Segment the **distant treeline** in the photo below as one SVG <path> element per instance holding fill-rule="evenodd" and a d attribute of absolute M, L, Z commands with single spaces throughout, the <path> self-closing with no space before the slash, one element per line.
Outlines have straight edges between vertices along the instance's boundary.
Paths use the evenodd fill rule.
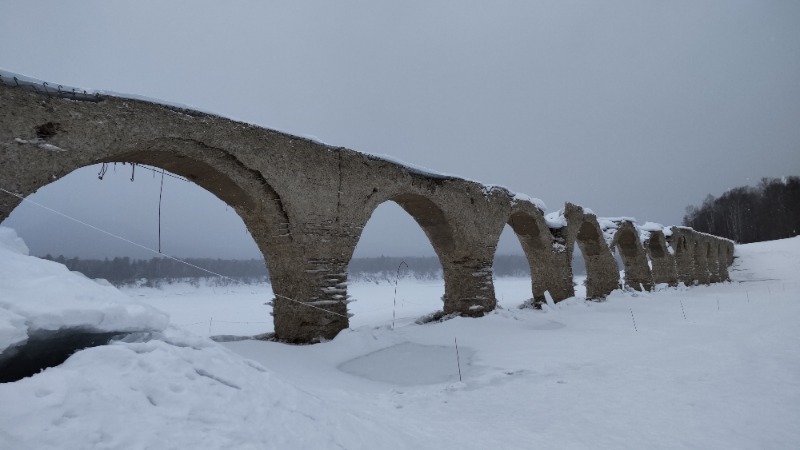
<path fill-rule="evenodd" d="M 168 258 L 159 257 L 145 260 L 126 257 L 116 257 L 112 259 L 94 259 L 66 258 L 62 255 L 55 258 L 48 254 L 43 259 L 52 260 L 65 265 L 69 270 L 80 272 L 90 278 L 100 278 L 105 279 L 115 285 L 129 284 L 143 279 L 148 280 L 163 280 L 170 281 L 178 279 L 211 277 L 219 274 L 242 283 L 253 283 L 265 280 L 268 274 L 263 260 L 256 259 L 242 260 L 230 260 L 203 258 L 189 258 L 183 259 L 187 264 Z M 202 270 L 191 266 L 196 266 L 207 270 Z"/>
<path fill-rule="evenodd" d="M 682 225 L 688 226 L 700 231 L 728 238 L 740 243 L 749 243 L 786 238 L 798 235 L 800 231 L 800 177 L 793 176 L 780 179 L 763 178 L 757 187 L 744 186 L 731 189 L 718 198 L 709 195 L 700 207 L 688 206 Z"/>
<path fill-rule="evenodd" d="M 103 278 L 117 286 L 144 282 L 143 285 L 157 285 L 181 280 L 214 277 L 211 273 L 223 275 L 227 278 L 216 281 L 225 284 L 233 281 L 249 284 L 267 281 L 268 270 L 263 260 L 258 259 L 240 260 L 230 260 L 203 258 L 188 258 L 183 260 L 190 264 L 207 270 L 208 272 L 169 258 L 133 259 L 126 257 L 117 257 L 110 259 L 85 259 L 46 255 L 44 259 L 55 261 L 65 265 L 68 269 L 82 273 L 90 278 Z M 352 280 L 367 280 L 374 281 L 394 279 L 400 265 L 400 276 L 421 279 L 438 279 L 442 277 L 442 269 L 437 257 L 390 257 L 383 256 L 370 258 L 354 258 L 349 265 L 349 275 Z M 500 277 L 531 276 L 526 258 L 520 255 L 498 255 L 494 262 L 494 275 Z"/>

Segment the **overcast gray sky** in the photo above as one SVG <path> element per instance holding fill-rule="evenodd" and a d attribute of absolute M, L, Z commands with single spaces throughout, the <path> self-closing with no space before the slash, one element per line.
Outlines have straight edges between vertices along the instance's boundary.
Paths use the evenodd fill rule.
<path fill-rule="evenodd" d="M 800 2 L 796 1 L 430 1 L 82 1 L 3 1 L 0 5 L 0 68 L 62 84 L 138 94 L 186 104 L 291 133 L 315 136 L 326 143 L 392 156 L 424 167 L 510 188 L 543 199 L 552 211 L 571 201 L 589 207 L 602 216 L 632 216 L 642 221 L 678 224 L 687 205 L 759 179 L 800 174 Z M 131 184 L 129 174 L 97 180 L 96 169 L 85 169 L 41 190 L 33 199 L 144 244 L 154 245 L 158 183 L 143 176 Z M 258 255 L 237 216 L 209 194 L 169 179 L 164 194 L 164 249 L 179 256 L 248 257 Z M 15 227 L 37 254 L 138 254 L 48 213 L 20 206 L 4 224 Z M 433 254 L 421 231 L 397 206 L 383 205 L 373 217 L 359 246 L 358 254 Z M 205 224 L 198 219 L 211 208 L 220 212 Z M 508 252 L 519 244 L 506 237 L 500 251 Z"/>

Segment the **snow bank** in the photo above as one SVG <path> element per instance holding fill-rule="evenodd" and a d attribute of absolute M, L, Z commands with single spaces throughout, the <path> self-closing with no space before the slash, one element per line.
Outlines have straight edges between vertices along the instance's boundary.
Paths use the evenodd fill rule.
<path fill-rule="evenodd" d="M 4 249 L 11 252 L 23 255 L 29 255 L 29 250 L 27 246 L 21 238 L 19 238 L 14 230 L 6 227 L 0 227 L 0 250 Z"/>
<path fill-rule="evenodd" d="M 210 449 L 233 448 L 274 449 L 299 448 L 367 448 L 363 441 L 379 442 L 381 435 L 402 432 L 384 424 L 377 425 L 369 418 L 343 412 L 340 408 L 304 392 L 278 378 L 257 363 L 247 360 L 212 342 L 175 335 L 140 343 L 118 343 L 79 351 L 60 366 L 14 383 L 0 384 L 0 399 L 3 405 L 15 405 L 0 409 L 0 447 L 52 449 L 73 448 L 206 448 Z"/>
<path fill-rule="evenodd" d="M 305 448 L 373 448 L 387 436 L 403 436 L 402 440 L 379 445 L 384 448 L 423 448 L 428 437 L 425 432 L 407 430 L 380 415 L 364 411 L 364 405 L 348 407 L 352 399 L 322 399 L 280 379 L 264 367 L 234 353 L 219 344 L 168 325 L 166 315 L 149 306 L 136 303 L 112 287 L 100 285 L 56 263 L 25 255 L 27 249 L 12 230 L 0 227 L 0 350 L 26 339 L 30 330 L 81 326 L 101 330 L 147 331 L 130 334 L 121 340 L 75 352 L 64 363 L 15 382 L 0 383 L 0 449 L 156 448 L 171 449 L 200 448 L 242 448 L 265 449 Z"/>
<path fill-rule="evenodd" d="M 730 275 L 733 280 L 743 282 L 778 280 L 796 280 L 800 274 L 800 235 L 792 238 L 735 246 L 735 253 L 736 261 L 730 271 Z"/>
<path fill-rule="evenodd" d="M 27 247 L 11 228 L 0 227 L 0 352 L 27 339 L 28 334 L 40 330 L 58 330 L 64 328 L 79 328 L 101 332 L 162 331 L 168 325 L 168 316 L 148 305 L 136 302 L 113 287 L 97 283 L 77 273 L 71 272 L 63 265 L 29 256 Z"/>
<path fill-rule="evenodd" d="M 361 322 L 323 345 L 295 346 L 259 341 L 232 342 L 223 346 L 174 328 L 76 352 L 62 364 L 16 382 L 0 384 L 0 448 L 60 449 L 65 448 L 331 448 L 566 448 L 695 448 L 795 448 L 800 436 L 795 423 L 800 409 L 798 338 L 800 238 L 738 246 L 731 276 L 738 282 L 644 292 L 615 291 L 602 304 L 572 298 L 541 311 L 516 308 L 530 296 L 530 279 L 519 279 L 505 291 L 501 280 L 494 286 L 502 307 L 481 319 L 456 318 L 441 323 L 416 325 L 414 319 L 439 307 L 442 286 L 402 285 L 397 297 L 394 285 L 365 284 L 353 293 L 370 301 L 359 302 Z M 7 250 L 16 237 L 4 230 L 0 267 L 4 288 L 14 285 L 4 278 L 12 255 L 29 270 L 18 272 L 18 283 L 40 278 L 41 261 Z M 29 318 L 0 307 L 0 317 L 12 326 L 0 330 L 15 332 Z M 89 280 L 63 269 L 59 277 Z M 86 285 L 61 294 L 77 297 Z M 235 302 L 222 301 L 227 309 L 239 308 Z M 187 306 L 174 311 L 193 314 Z"/>

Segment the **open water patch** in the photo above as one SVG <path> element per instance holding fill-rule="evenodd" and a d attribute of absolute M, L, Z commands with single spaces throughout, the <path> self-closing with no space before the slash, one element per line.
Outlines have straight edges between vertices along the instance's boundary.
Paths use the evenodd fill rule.
<path fill-rule="evenodd" d="M 135 341 L 145 341 L 150 339 L 150 333 L 112 332 L 101 332 L 79 328 L 66 328 L 57 330 L 38 330 L 30 334 L 27 340 L 16 345 L 6 348 L 0 355 L 0 383 L 14 382 L 33 375 L 47 368 L 60 365 L 74 353 L 83 349 L 104 345 L 114 340 Z"/>
<path fill-rule="evenodd" d="M 427 345 L 405 342 L 370 353 L 347 361 L 339 365 L 338 369 L 344 372 L 370 380 L 406 386 L 433 384 L 459 381 L 459 358 L 462 377 L 470 370 L 474 350 L 459 346 L 457 359 L 455 346 L 439 346 Z"/>

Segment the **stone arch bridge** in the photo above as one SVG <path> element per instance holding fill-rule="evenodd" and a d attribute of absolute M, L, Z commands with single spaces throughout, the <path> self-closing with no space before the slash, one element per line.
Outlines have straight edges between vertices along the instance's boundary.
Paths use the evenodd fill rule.
<path fill-rule="evenodd" d="M 276 337 L 289 342 L 308 342 L 332 338 L 348 325 L 347 267 L 362 231 L 374 210 L 385 201 L 394 201 L 414 218 L 427 235 L 442 265 L 445 284 L 443 312 L 479 317 L 496 308 L 491 266 L 503 226 L 510 225 L 520 241 L 531 267 L 533 304 L 542 304 L 548 291 L 555 302 L 574 295 L 571 260 L 576 243 L 587 261 L 587 298 L 601 298 L 620 286 L 619 271 L 611 251 L 618 250 L 625 267 L 625 285 L 637 290 L 650 289 L 657 283 L 709 283 L 728 280 L 727 268 L 733 261 L 733 242 L 682 227 L 636 226 L 631 219 L 598 219 L 592 212 L 568 203 L 560 212 L 545 216 L 540 202 L 501 188 L 424 171 L 362 153 L 188 109 L 141 100 L 78 91 L 2 73 L 0 77 L 0 190 L 0 221 L 6 218 L 25 196 L 85 165 L 114 162 L 140 163 L 160 167 L 195 182 L 233 207 L 244 221 L 269 266 L 274 293 L 273 309 Z"/>

